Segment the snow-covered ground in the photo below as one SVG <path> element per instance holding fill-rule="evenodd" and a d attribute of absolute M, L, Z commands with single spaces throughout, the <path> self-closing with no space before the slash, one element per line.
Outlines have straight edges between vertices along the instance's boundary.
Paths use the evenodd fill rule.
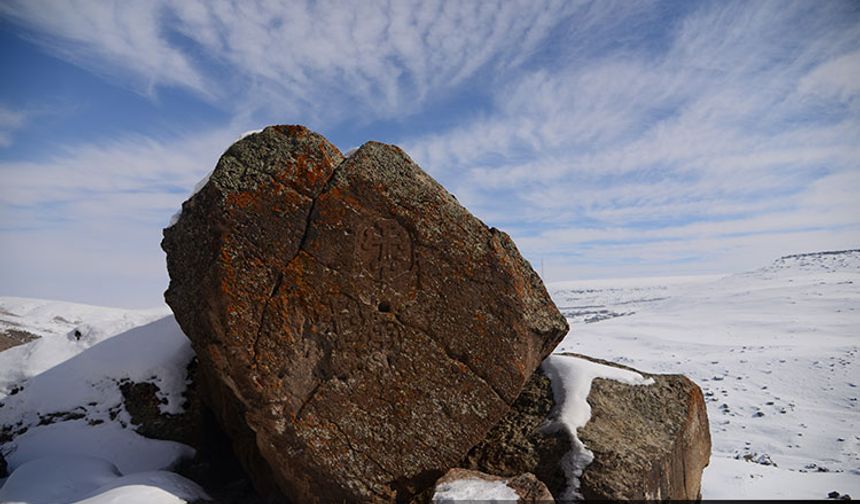
<path fill-rule="evenodd" d="M 706 499 L 784 498 L 821 499 L 832 491 L 860 497 L 860 375 L 856 358 L 860 349 L 860 252 L 789 257 L 754 272 L 725 276 L 589 281 L 549 285 L 555 301 L 572 322 L 572 331 L 557 351 L 573 351 L 633 366 L 649 373 L 685 373 L 702 386 L 707 399 L 714 449 L 710 467 L 704 472 L 703 495 Z M 160 386 L 165 412 L 180 409 L 185 369 L 193 352 L 166 307 L 142 312 L 15 298 L 0 298 L 0 329 L 12 327 L 39 335 L 38 340 L 0 352 L 0 425 L 13 426 L 14 441 L 0 445 L 12 475 L 0 484 L 0 502 L 81 502 L 89 504 L 112 502 L 179 503 L 204 495 L 196 484 L 168 471 L 180 459 L 194 453 L 189 447 L 177 443 L 144 439 L 132 430 L 117 387 L 120 380 L 150 381 Z"/>
<path fill-rule="evenodd" d="M 588 281 L 548 285 L 559 308 L 569 316 L 573 329 L 557 350 L 578 352 L 628 365 L 646 372 L 686 374 L 700 384 L 706 396 L 713 443 L 713 460 L 704 475 L 703 497 L 709 499 L 777 498 L 823 499 L 832 491 L 860 497 L 860 366 L 857 359 L 860 348 L 860 251 L 835 254 L 812 254 L 779 259 L 769 266 L 752 272 L 724 276 Z"/>
<path fill-rule="evenodd" d="M 180 503 L 206 495 L 196 484 L 167 470 L 183 458 L 193 456 L 194 450 L 180 443 L 143 438 L 132 430 L 119 388 L 121 379 L 154 383 L 160 388 L 164 412 L 180 412 L 186 376 L 185 370 L 193 355 L 190 345 L 166 307 L 153 310 L 122 310 L 67 303 L 0 297 L 0 313 L 14 324 L 40 336 L 38 340 L 0 352 L 0 447 L 12 474 L 6 481 L 0 479 L 0 502 L 37 504 L 77 502 L 91 504 L 124 503 Z M 3 436 L 14 436 L 13 442 L 3 443 Z"/>

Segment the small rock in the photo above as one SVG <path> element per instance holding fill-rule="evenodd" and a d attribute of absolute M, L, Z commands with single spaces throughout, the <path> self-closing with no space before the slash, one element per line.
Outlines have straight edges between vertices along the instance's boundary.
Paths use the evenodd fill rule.
<path fill-rule="evenodd" d="M 502 482 L 517 494 L 518 498 L 517 503 L 528 504 L 550 504 L 555 502 L 552 495 L 544 484 L 531 473 L 526 473 L 511 477 L 492 476 L 482 472 L 459 468 L 455 468 L 450 470 L 436 482 L 436 487 L 462 480 L 481 480 L 491 482 Z M 435 502 L 439 501 L 435 495 L 432 500 Z"/>
<path fill-rule="evenodd" d="M 832 491 L 828 493 L 828 498 L 833 499 L 837 499 L 840 497 L 840 493 L 836 491 Z"/>

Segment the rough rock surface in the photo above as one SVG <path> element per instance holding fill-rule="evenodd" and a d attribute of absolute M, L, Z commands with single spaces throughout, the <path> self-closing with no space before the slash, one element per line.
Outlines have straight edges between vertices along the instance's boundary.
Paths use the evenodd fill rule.
<path fill-rule="evenodd" d="M 355 500 L 406 500 L 456 464 L 508 410 L 528 378 L 569 329 L 566 322 L 554 306 L 540 280 L 505 233 L 486 227 L 396 147 L 370 141 L 346 160 L 326 139 L 299 126 L 276 126 L 240 140 L 223 155 L 207 184 L 184 204 L 180 220 L 163 233 L 171 284 L 165 296 L 200 360 L 203 393 L 251 474 L 265 487 L 264 465 L 271 468 L 271 478 L 282 492 L 297 502 Z"/>
<path fill-rule="evenodd" d="M 476 479 L 488 481 L 502 481 L 520 497 L 516 502 L 524 504 L 550 504 L 555 502 L 551 494 L 544 483 L 540 482 L 532 473 L 525 473 L 509 478 L 497 476 L 493 476 L 482 472 L 458 468 L 453 468 L 436 482 L 436 487 L 451 482 L 461 480 Z"/>
<path fill-rule="evenodd" d="M 709 461 L 711 445 L 705 402 L 699 387 L 686 377 L 679 375 L 652 375 L 617 364 L 577 355 L 603 364 L 632 370 L 654 379 L 655 383 L 647 386 L 631 386 L 612 380 L 594 379 L 588 401 L 592 408 L 592 418 L 578 433 L 579 438 L 594 454 L 594 460 L 583 472 L 580 489 L 585 499 L 634 500 L 659 499 L 695 500 L 700 497 L 701 475 Z M 554 496 L 560 496 L 567 483 L 560 469 L 560 459 L 570 448 L 569 435 L 557 432 L 545 432 L 542 428 L 554 405 L 549 379 L 539 370 L 533 376 L 508 414 L 464 460 L 461 466 L 505 477 L 530 471 L 545 483 Z"/>
<path fill-rule="evenodd" d="M 187 387 L 184 393 L 183 412 L 179 414 L 170 414 L 161 412 L 161 401 L 158 396 L 159 387 L 153 382 L 134 382 L 126 380 L 119 383 L 125 409 L 129 413 L 133 427 L 137 433 L 149 438 L 176 441 L 200 449 L 206 442 L 201 426 L 202 408 L 200 396 L 197 392 L 197 382 L 193 379 L 197 362 L 193 360 L 187 368 Z"/>

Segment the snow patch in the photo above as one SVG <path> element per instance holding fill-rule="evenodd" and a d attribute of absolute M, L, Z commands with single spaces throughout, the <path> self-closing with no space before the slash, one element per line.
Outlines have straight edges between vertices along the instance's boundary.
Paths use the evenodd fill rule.
<path fill-rule="evenodd" d="M 261 133 L 263 130 L 263 128 L 259 128 L 261 129 L 250 130 L 243 133 L 236 139 L 234 143 L 239 141 L 253 134 Z"/>
<path fill-rule="evenodd" d="M 116 466 L 122 474 L 129 474 L 170 468 L 182 459 L 194 457 L 195 450 L 178 442 L 151 439 L 141 436 L 129 428 L 125 428 L 116 422 L 107 422 L 97 425 L 89 425 L 84 419 L 32 427 L 24 434 L 20 435 L 3 448 L 10 470 L 14 471 L 32 461 L 55 456 L 86 456 L 105 460 Z"/>
<path fill-rule="evenodd" d="M 196 183 L 192 191 L 186 199 L 186 201 L 195 195 L 206 185 L 213 174 L 214 170 L 213 170 L 208 173 L 200 180 Z M 182 209 L 180 206 L 180 209 L 172 215 L 167 226 L 165 227 L 169 228 L 176 224 L 180 218 L 182 214 Z M 254 132 L 250 132 L 247 134 L 256 133 Z M 245 137 L 243 135 L 240 139 Z"/>
<path fill-rule="evenodd" d="M 153 471 L 124 476 L 116 466 L 108 461 L 94 457 L 84 456 L 50 456 L 31 461 L 18 468 L 0 489 L 0 501 L 7 504 L 19 503 L 36 504 L 74 503 L 79 504 L 139 503 L 156 504 L 180 503 L 209 497 L 198 485 L 176 474 L 163 471 Z"/>
<path fill-rule="evenodd" d="M 519 496 L 514 490 L 507 486 L 505 481 L 489 481 L 477 478 L 465 478 L 444 483 L 438 486 L 435 491 L 431 502 L 445 504 L 455 504 L 462 501 L 494 503 L 507 503 L 519 501 Z"/>
<path fill-rule="evenodd" d="M 593 380 L 597 378 L 611 379 L 631 385 L 649 385 L 654 383 L 653 379 L 644 377 L 638 373 L 628 370 L 601 364 L 585 359 L 568 355 L 551 355 L 542 363 L 542 369 L 550 379 L 554 398 L 557 405 L 556 420 L 572 437 L 572 449 L 561 462 L 568 479 L 568 486 L 563 493 L 562 500 L 579 500 L 583 498 L 579 490 L 581 473 L 593 461 L 594 455 L 578 437 L 577 430 L 585 426 L 591 417 L 591 408 L 587 401 Z"/>

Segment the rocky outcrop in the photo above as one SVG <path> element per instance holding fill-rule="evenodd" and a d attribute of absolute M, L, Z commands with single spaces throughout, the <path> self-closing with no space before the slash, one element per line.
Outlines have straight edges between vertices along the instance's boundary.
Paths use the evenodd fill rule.
<path fill-rule="evenodd" d="M 532 474 L 527 473 L 508 478 L 490 475 L 481 472 L 459 468 L 455 468 L 450 470 L 436 482 L 435 488 L 438 489 L 457 482 L 476 480 L 502 483 L 514 492 L 518 498 L 515 502 L 522 504 L 551 504 L 555 502 L 547 487 Z M 445 502 L 445 499 L 441 499 L 434 495 L 433 502 Z"/>
<path fill-rule="evenodd" d="M 596 457 L 582 475 L 582 492 L 585 499 L 602 498 L 639 500 L 695 500 L 700 498 L 702 472 L 709 462 L 711 443 L 706 407 L 701 389 L 687 377 L 680 375 L 651 375 L 640 373 L 655 380 L 655 384 L 644 387 L 634 387 L 610 380 L 597 379 L 593 382 L 589 400 L 592 410 L 592 419 L 579 432 L 579 437 Z M 623 367 L 619 365 L 593 359 L 607 365 Z"/>
<path fill-rule="evenodd" d="M 3 329 L 0 329 L 0 352 L 16 346 L 22 345 L 35 340 L 39 338 L 39 336 L 24 330 L 13 328 L 7 328 Z"/>
<path fill-rule="evenodd" d="M 164 243 L 171 282 L 165 297 L 199 356 L 202 394 L 234 443 L 238 455 L 261 488 L 276 488 L 297 502 L 357 500 L 406 500 L 456 464 L 507 412 L 531 374 L 567 332 L 567 323 L 552 303 L 541 282 L 506 234 L 483 225 L 397 147 L 370 142 L 346 159 L 326 139 L 299 126 L 277 126 L 239 140 L 222 157 L 207 184 L 184 204 L 179 222 L 164 231 Z"/>
<path fill-rule="evenodd" d="M 580 491 L 585 499 L 634 500 L 668 499 L 675 500 L 695 500 L 700 497 L 701 475 L 709 460 L 711 445 L 705 403 L 700 388 L 686 377 L 679 375 L 651 375 L 633 370 L 655 381 L 649 386 L 633 386 L 611 380 L 595 379 L 588 398 L 592 411 L 591 420 L 578 431 L 579 438 L 594 455 L 594 460 L 585 469 L 580 479 Z M 569 436 L 563 432 L 542 429 L 550 418 L 554 402 L 549 379 L 539 370 L 526 386 L 511 411 L 463 461 L 461 466 L 501 476 L 512 476 L 530 471 L 547 486 L 555 497 L 560 497 L 567 484 L 560 462 L 571 446 Z M 628 369 L 624 366 L 595 359 L 589 359 L 603 364 Z"/>
<path fill-rule="evenodd" d="M 539 369 L 532 376 L 513 405 L 511 411 L 489 433 L 485 439 L 471 450 L 460 465 L 467 468 L 499 476 L 511 477 L 524 473 L 532 473 L 552 491 L 553 495 L 560 496 L 567 483 L 567 477 L 560 461 L 572 449 L 571 438 L 562 430 L 546 428 L 555 406 L 550 379 Z"/>

